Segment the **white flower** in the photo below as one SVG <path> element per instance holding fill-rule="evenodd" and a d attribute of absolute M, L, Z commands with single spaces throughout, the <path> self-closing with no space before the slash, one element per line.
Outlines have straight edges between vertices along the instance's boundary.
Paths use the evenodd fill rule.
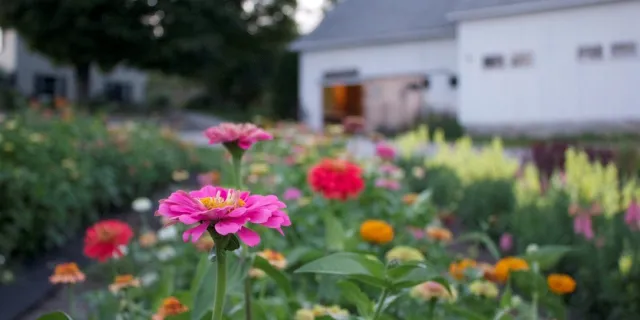
<path fill-rule="evenodd" d="M 150 199 L 143 197 L 135 199 L 132 203 L 132 207 L 136 212 L 140 212 L 140 213 L 149 211 L 152 207 L 152 203 Z"/>
<path fill-rule="evenodd" d="M 176 255 L 176 251 L 173 247 L 169 246 L 165 246 L 158 250 L 156 253 L 157 258 L 161 261 L 165 261 L 170 259 L 174 257 Z"/>
<path fill-rule="evenodd" d="M 176 227 L 172 225 L 173 226 L 168 226 L 159 230 L 157 233 L 158 240 L 163 241 L 168 241 L 176 239 L 178 236 L 178 231 Z"/>
<path fill-rule="evenodd" d="M 158 274 L 155 272 L 149 272 L 142 275 L 140 279 L 143 286 L 149 286 L 156 282 L 158 279 Z"/>
<path fill-rule="evenodd" d="M 529 244 L 526 249 L 526 253 L 531 253 L 536 252 L 539 248 L 540 247 L 536 244 Z"/>

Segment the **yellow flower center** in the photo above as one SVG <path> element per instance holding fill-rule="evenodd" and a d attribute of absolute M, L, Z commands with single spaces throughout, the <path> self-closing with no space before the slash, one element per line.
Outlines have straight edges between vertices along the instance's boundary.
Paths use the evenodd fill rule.
<path fill-rule="evenodd" d="M 214 209 L 218 209 L 227 207 L 236 208 L 245 206 L 246 204 L 244 200 L 240 199 L 238 193 L 233 192 L 229 192 L 226 198 L 222 198 L 219 193 L 213 197 L 208 197 L 200 198 L 199 200 L 208 210 Z"/>

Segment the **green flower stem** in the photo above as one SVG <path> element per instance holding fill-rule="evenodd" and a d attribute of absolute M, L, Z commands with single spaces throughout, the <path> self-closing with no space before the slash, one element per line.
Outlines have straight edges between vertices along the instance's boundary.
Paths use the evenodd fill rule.
<path fill-rule="evenodd" d="M 215 299 L 213 309 L 212 320 L 221 320 L 223 312 L 226 293 L 227 270 L 226 261 L 226 254 L 225 249 L 227 240 L 222 240 L 220 245 L 216 244 L 215 248 L 216 252 L 216 263 L 217 265 L 216 282 Z"/>
<path fill-rule="evenodd" d="M 533 281 L 534 285 L 532 297 L 532 312 L 531 319 L 534 320 L 538 320 L 538 293 L 537 282 Z M 538 262 L 534 262 L 532 266 L 533 272 L 538 275 L 539 269 Z"/>
<path fill-rule="evenodd" d="M 69 308 L 69 315 L 72 316 L 75 314 L 75 297 L 73 287 L 75 285 L 71 284 L 68 286 L 67 292 L 68 290 Z"/>
<path fill-rule="evenodd" d="M 383 290 L 374 314 L 372 320 L 377 320 L 380 316 L 382 314 L 382 310 L 384 306 L 384 302 L 386 299 L 389 293 L 387 289 L 383 289 Z"/>
<path fill-rule="evenodd" d="M 427 319 L 434 319 L 435 308 L 437 301 L 437 299 L 436 298 L 432 298 L 429 302 L 428 315 Z"/>

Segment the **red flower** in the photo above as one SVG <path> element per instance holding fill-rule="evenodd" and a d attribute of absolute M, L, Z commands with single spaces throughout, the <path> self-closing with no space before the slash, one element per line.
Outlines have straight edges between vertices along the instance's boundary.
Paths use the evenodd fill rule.
<path fill-rule="evenodd" d="M 324 159 L 319 163 L 312 167 L 308 173 L 308 182 L 314 191 L 321 193 L 325 197 L 329 199 L 334 199 L 345 200 L 349 198 L 356 197 L 364 188 L 364 182 L 361 173 L 361 168 L 356 165 L 346 160 L 330 159 Z"/>
<path fill-rule="evenodd" d="M 123 254 L 119 247 L 126 245 L 129 243 L 133 236 L 133 232 L 131 228 L 127 223 L 117 220 L 103 220 L 88 228 L 85 235 L 84 244 L 84 253 L 87 257 L 99 260 L 101 263 L 115 256 L 123 256 Z"/>

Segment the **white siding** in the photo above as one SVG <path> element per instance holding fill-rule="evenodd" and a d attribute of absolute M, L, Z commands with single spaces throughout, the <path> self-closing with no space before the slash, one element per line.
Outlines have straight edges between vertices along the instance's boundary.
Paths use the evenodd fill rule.
<path fill-rule="evenodd" d="M 4 30 L 0 29 L 0 32 L 2 32 L 2 42 L 3 40 L 2 48 L 0 51 L 0 69 L 6 72 L 14 72 L 16 67 L 17 45 L 17 37 L 15 32 L 11 30 Z"/>
<path fill-rule="evenodd" d="M 323 126 L 322 92 L 322 80 L 325 72 L 353 69 L 357 69 L 362 79 L 388 76 L 428 74 L 438 73 L 443 71 L 456 73 L 457 68 L 455 40 L 421 41 L 384 45 L 338 49 L 324 51 L 302 52 L 300 60 L 300 87 L 301 105 L 307 117 L 307 124 L 317 130 Z M 427 103 L 455 106 L 455 94 L 451 93 L 448 77 L 434 77 L 429 91 L 432 97 L 426 96 Z"/>
<path fill-rule="evenodd" d="M 463 124 L 473 127 L 510 126 L 521 126 L 541 124 L 614 123 L 640 119 L 640 56 L 624 59 L 616 59 L 611 56 L 611 44 L 620 41 L 635 41 L 640 55 L 640 2 L 633 1 L 550 12 L 482 20 L 461 22 L 458 27 L 459 47 L 458 58 L 461 78 L 458 114 Z M 604 50 L 604 58 L 600 61 L 578 61 L 577 54 L 579 46 L 601 44 Z M 523 51 L 533 53 L 533 66 L 517 69 L 509 65 L 512 54 Z M 482 60 L 485 54 L 502 54 L 507 65 L 503 69 L 484 70 Z"/>

